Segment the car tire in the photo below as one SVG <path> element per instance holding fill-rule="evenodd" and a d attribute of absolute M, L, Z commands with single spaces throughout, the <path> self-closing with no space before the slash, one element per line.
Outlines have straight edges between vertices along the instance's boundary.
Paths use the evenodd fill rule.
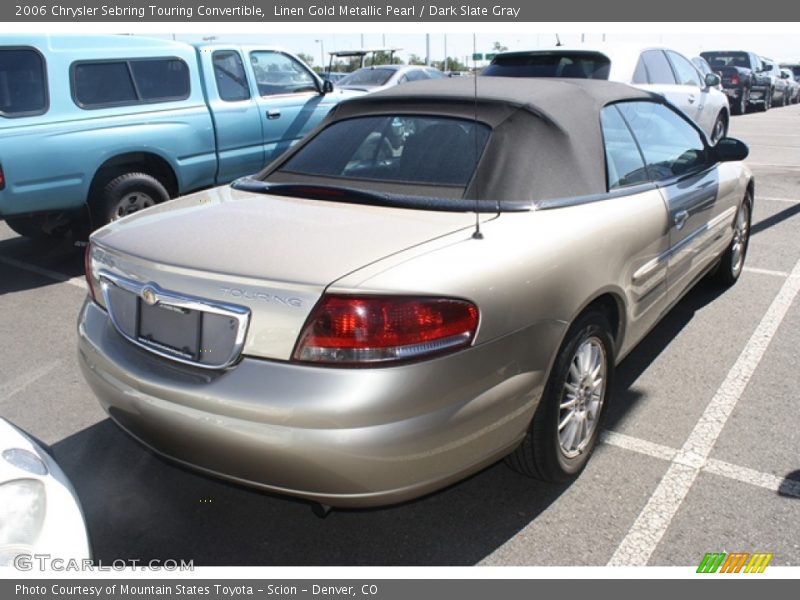
<path fill-rule="evenodd" d="M 763 112 L 767 111 L 771 108 L 772 104 L 773 96 L 771 91 L 767 90 L 765 94 L 763 102 L 759 106 L 759 110 Z"/>
<path fill-rule="evenodd" d="M 527 476 L 550 482 L 565 482 L 579 474 L 586 464 L 597 442 L 611 391 L 614 368 L 614 344 L 608 319 L 601 311 L 590 309 L 577 319 L 570 328 L 559 351 L 538 407 L 525 438 L 506 461 L 511 468 Z"/>
<path fill-rule="evenodd" d="M 720 112 L 715 121 L 714 125 L 712 129 L 711 142 L 712 144 L 716 144 L 719 140 L 726 136 L 728 131 L 728 120 L 723 112 Z"/>
<path fill-rule="evenodd" d="M 719 283 L 725 286 L 731 286 L 738 280 L 743 269 L 747 251 L 749 244 L 752 206 L 752 197 L 749 192 L 738 209 L 734 223 L 734 237 L 722 256 L 715 276 Z"/>
<path fill-rule="evenodd" d="M 156 178 L 144 173 L 134 172 L 120 175 L 106 184 L 96 202 L 93 202 L 93 223 L 96 228 L 159 203 L 169 200 L 169 194 L 164 186 Z"/>
<path fill-rule="evenodd" d="M 59 239 L 65 237 L 69 232 L 71 228 L 68 220 L 51 220 L 47 217 L 27 216 L 22 217 L 11 217 L 4 219 L 9 228 L 21 236 L 33 239 Z"/>
<path fill-rule="evenodd" d="M 738 102 L 731 107 L 733 114 L 738 115 L 742 115 L 746 113 L 748 109 L 750 104 L 749 97 L 749 91 L 745 87 L 742 92 Z"/>

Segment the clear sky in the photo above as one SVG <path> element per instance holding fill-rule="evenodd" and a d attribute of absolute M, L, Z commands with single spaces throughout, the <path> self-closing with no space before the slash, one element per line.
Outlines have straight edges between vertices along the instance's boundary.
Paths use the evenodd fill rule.
<path fill-rule="evenodd" d="M 478 52 L 487 53 L 496 41 L 512 50 L 550 47 L 555 45 L 557 33 L 564 45 L 578 46 L 583 38 L 586 45 L 597 45 L 605 41 L 660 45 L 671 47 L 691 57 L 703 50 L 718 49 L 748 49 L 781 62 L 800 62 L 800 22 L 749 23 L 393 23 L 284 23 L 262 22 L 226 23 L 158 23 L 154 22 L 106 23 L 0 23 L 0 32 L 97 33 L 130 33 L 174 38 L 185 41 L 199 41 L 213 35 L 221 41 L 254 42 L 282 46 L 291 51 L 313 56 L 315 66 L 319 66 L 321 51 L 328 52 L 332 50 L 382 46 L 402 47 L 400 55 L 405 61 L 412 53 L 424 58 L 426 54 L 426 33 L 430 40 L 431 60 L 442 60 L 447 46 L 447 54 L 462 61 L 473 53 L 473 35 Z"/>
<path fill-rule="evenodd" d="M 620 29 L 637 29 L 635 24 L 610 24 L 607 32 L 600 31 L 597 24 L 587 24 L 585 33 L 577 30 L 578 24 L 566 24 L 560 31 L 551 24 L 542 25 L 530 24 L 525 30 L 516 27 L 504 30 L 502 25 L 492 24 L 493 32 L 474 33 L 466 31 L 463 25 L 453 28 L 461 31 L 447 31 L 446 27 L 436 24 L 437 31 L 414 33 L 392 31 L 396 26 L 388 27 L 379 33 L 351 33 L 344 31 L 330 34 L 331 27 L 320 27 L 316 33 L 312 24 L 304 28 L 312 33 L 271 33 L 259 34 L 246 31 L 235 33 L 208 27 L 217 33 L 178 31 L 173 34 L 158 33 L 159 37 L 167 36 L 186 41 L 198 41 L 213 34 L 220 41 L 255 42 L 281 46 L 296 53 L 302 52 L 313 57 L 315 67 L 321 63 L 321 54 L 325 52 L 325 65 L 328 60 L 327 53 L 334 50 L 389 46 L 403 48 L 399 55 L 406 61 L 411 53 L 423 58 L 426 54 L 426 38 L 430 40 L 431 60 L 441 60 L 445 53 L 462 61 L 473 53 L 473 35 L 478 52 L 487 53 L 497 41 L 510 50 L 552 47 L 556 42 L 556 34 L 566 46 L 597 45 L 605 42 L 661 45 L 671 47 L 691 57 L 703 50 L 720 49 L 747 49 L 780 61 L 800 61 L 800 24 L 780 24 L 771 29 L 767 24 L 750 25 L 751 30 L 762 29 L 772 33 L 719 33 L 723 29 L 731 27 L 727 24 L 668 24 L 649 32 L 633 34 Z M 689 32 L 680 30 L 713 29 L 715 33 Z M 376 32 L 376 27 L 370 27 L 369 31 Z"/>

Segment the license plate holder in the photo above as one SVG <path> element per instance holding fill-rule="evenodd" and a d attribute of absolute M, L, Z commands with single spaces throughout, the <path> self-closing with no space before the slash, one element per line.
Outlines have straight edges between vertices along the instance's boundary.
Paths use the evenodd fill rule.
<path fill-rule="evenodd" d="M 139 341 L 156 349 L 185 359 L 198 360 L 200 351 L 202 312 L 185 308 L 162 303 L 150 305 L 139 299 L 137 337 Z"/>

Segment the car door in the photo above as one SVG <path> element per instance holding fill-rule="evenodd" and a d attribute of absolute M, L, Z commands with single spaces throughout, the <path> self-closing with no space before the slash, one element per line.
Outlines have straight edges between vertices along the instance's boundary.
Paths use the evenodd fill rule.
<path fill-rule="evenodd" d="M 321 121 L 335 103 L 333 99 L 322 93 L 322 83 L 306 66 L 293 56 L 280 51 L 255 49 L 248 52 L 249 68 L 256 86 L 256 102 L 259 107 L 263 139 L 264 157 L 267 163 L 273 160 L 306 134 Z"/>
<path fill-rule="evenodd" d="M 677 87 L 681 88 L 686 95 L 687 102 L 694 107 L 694 115 L 687 112 L 707 135 L 712 129 L 719 109 L 709 105 L 709 89 L 705 84 L 702 76 L 696 67 L 686 57 L 667 49 L 666 53 L 675 73 Z"/>
<path fill-rule="evenodd" d="M 265 163 L 259 106 L 254 100 L 240 51 L 233 48 L 222 48 L 216 49 L 202 48 L 200 52 L 209 104 L 214 123 L 218 158 L 217 183 L 225 183 L 238 177 L 259 171 Z"/>
<path fill-rule="evenodd" d="M 666 204 L 669 217 L 669 249 L 664 257 L 667 268 L 668 304 L 676 301 L 708 266 L 715 256 L 712 251 L 729 221 L 728 215 L 719 215 L 715 206 L 719 192 L 719 177 L 716 167 L 709 162 L 709 151 L 701 134 L 683 117 L 666 105 L 653 102 L 630 102 L 617 105 L 637 141 L 644 157 L 649 178 L 658 186 Z"/>
<path fill-rule="evenodd" d="M 626 197 L 633 195 L 636 200 L 635 205 L 640 212 L 642 220 L 639 233 L 640 242 L 630 256 L 623 275 L 629 309 L 628 338 L 638 340 L 654 325 L 667 307 L 667 264 L 670 236 L 666 206 L 658 189 L 651 184 L 642 153 L 616 104 L 603 108 L 601 118 L 607 173 L 607 186 L 610 193 Z"/>
<path fill-rule="evenodd" d="M 632 81 L 636 86 L 662 95 L 691 118 L 696 121 L 699 116 L 698 107 L 698 92 L 696 88 L 680 84 L 673 68 L 664 51 L 660 49 L 649 49 L 641 53 L 633 75 Z"/>

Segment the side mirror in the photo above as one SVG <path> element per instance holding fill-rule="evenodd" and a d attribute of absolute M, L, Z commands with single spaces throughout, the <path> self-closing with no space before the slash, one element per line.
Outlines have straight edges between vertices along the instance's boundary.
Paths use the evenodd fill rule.
<path fill-rule="evenodd" d="M 715 87 L 720 85 L 721 81 L 720 76 L 714 73 L 709 73 L 705 75 L 705 83 L 707 87 Z"/>
<path fill-rule="evenodd" d="M 322 95 L 327 94 L 333 92 L 334 87 L 332 82 L 326 79 L 323 80 L 322 91 Z"/>
<path fill-rule="evenodd" d="M 749 154 L 749 148 L 745 143 L 737 139 L 725 137 L 719 140 L 716 145 L 712 147 L 712 152 L 713 156 L 717 162 L 727 162 L 744 160 Z"/>

